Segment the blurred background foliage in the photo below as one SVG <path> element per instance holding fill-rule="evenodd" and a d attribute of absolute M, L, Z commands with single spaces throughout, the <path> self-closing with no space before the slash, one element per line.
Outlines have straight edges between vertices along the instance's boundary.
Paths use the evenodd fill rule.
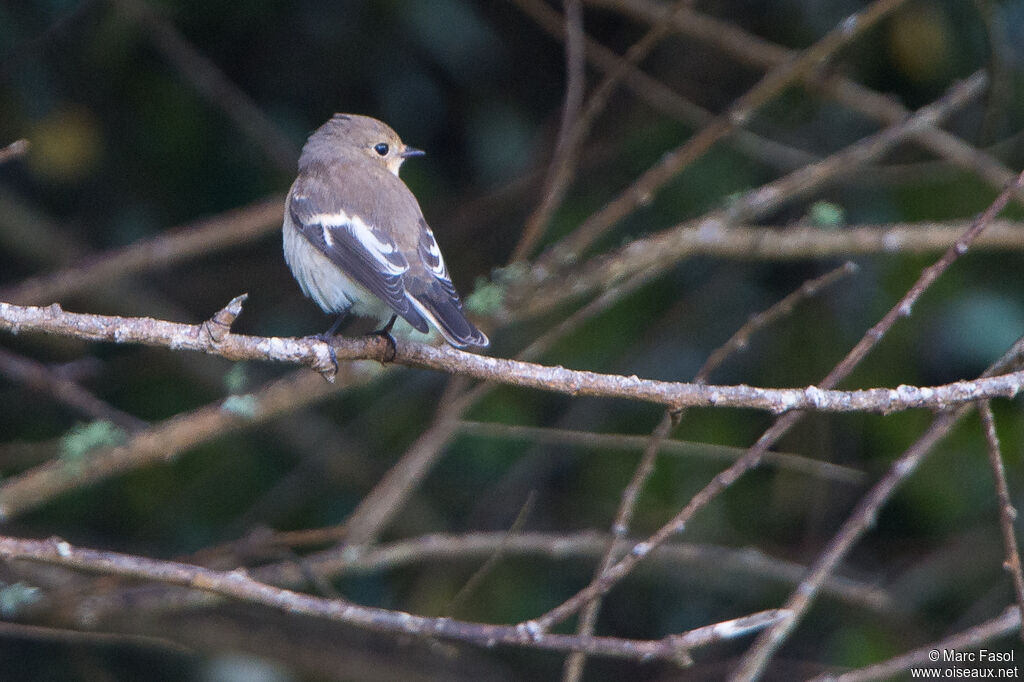
<path fill-rule="evenodd" d="M 507 261 L 535 204 L 555 142 L 565 85 L 563 47 L 509 0 L 274 1 L 0 0 L 0 144 L 27 137 L 33 146 L 25 159 L 0 166 L 0 287 L 287 190 L 304 137 L 337 110 L 382 118 L 427 155 L 402 169 L 436 233 L 463 295 Z M 286 530 L 339 524 L 433 417 L 447 377 L 396 367 L 380 380 L 287 419 L 328 425 L 331 446 L 312 433 L 305 450 L 264 424 L 220 438 L 174 459 L 70 494 L 3 526 L 6 535 L 63 536 L 74 543 L 173 558 L 263 527 Z M 974 417 L 954 432 L 893 501 L 844 565 L 843 574 L 886 589 L 894 601 L 881 613 L 823 597 L 786 649 L 784 658 L 845 667 L 873 662 L 990 617 L 1013 598 L 1004 572 L 992 480 Z M 844 50 L 834 68 L 914 109 L 936 99 L 956 80 L 985 67 L 998 87 L 951 118 L 945 127 L 1018 170 L 1024 162 L 1024 1 L 913 1 Z M 510 528 L 529 501 L 524 530 L 607 530 L 640 453 L 621 449 L 558 446 L 476 433 L 458 437 L 384 537 Z M 841 260 L 760 261 L 690 258 L 579 329 L 542 358 L 544 364 L 688 381 L 710 351 L 756 313 Z M 1021 253 L 977 250 L 941 280 L 845 386 L 929 385 L 977 375 L 1024 331 Z M 301 293 L 284 265 L 276 230 L 256 241 L 60 299 L 66 310 L 202 321 L 242 291 L 251 295 L 234 331 L 267 336 L 319 333 L 328 321 Z M 278 633 L 314 632 L 318 624 L 226 607 L 215 615 L 247 624 L 251 638 L 185 653 L 127 645 L 81 645 L 0 637 L 0 659 L 8 679 L 318 679 L 329 676 L 318 660 L 292 661 L 264 644 Z M 774 325 L 714 376 L 714 382 L 798 387 L 818 380 L 936 257 L 894 253 L 856 258 L 861 270 Z M 154 422 L 258 386 L 292 368 L 193 357 L 164 350 L 4 335 L 2 347 L 73 373 L 104 400 L 141 419 Z M 759 551 L 794 563 L 812 561 L 866 488 L 765 466 L 727 491 L 688 525 L 684 540 Z M 814 220 L 835 231 L 847 225 L 968 219 L 994 198 L 994 188 L 906 143 L 876 166 L 776 212 L 765 225 Z M 606 600 L 598 633 L 653 638 L 776 605 L 789 593 L 787 583 L 699 562 L 638 572 Z M 580 174 L 548 230 L 546 244 L 571 230 L 693 131 L 620 88 L 583 149 Z M 718 144 L 613 231 L 598 251 L 694 217 L 783 173 L 770 155 L 754 158 L 729 142 Z M 361 679 L 359 661 L 384 678 L 553 679 L 562 662 L 554 653 L 436 648 L 345 631 L 356 662 L 337 679 Z M 873 480 L 927 426 L 930 414 L 810 416 L 777 449 L 861 469 Z M 508 557 L 453 614 L 471 620 L 511 622 L 545 611 L 578 589 L 594 570 L 591 561 Z M 471 421 L 647 435 L 661 416 L 652 406 L 500 388 L 466 415 Z M 86 419 L 0 375 L 0 470 L 6 477 L 52 456 L 72 457 L 90 433 Z M 822 158 L 878 128 L 876 123 L 796 86 L 760 110 L 747 129 Z M 762 74 L 696 40 L 667 38 L 642 65 L 645 71 L 700 106 L 721 112 Z M 335 589 L 357 602 L 440 616 L 481 562 L 426 563 L 339 580 Z M 865 4 L 848 0 L 712 1 L 699 9 L 791 49 L 805 48 Z M 198 73 L 169 63 L 145 7 L 151 9 L 253 101 L 273 132 L 247 132 L 194 85 Z M 639 535 L 659 527 L 724 465 L 698 447 L 697 454 L 664 455 L 642 498 L 634 528 Z M 772 422 L 767 414 L 706 409 L 688 416 L 676 438 L 743 449 Z M 601 2 L 586 4 L 587 35 L 621 55 L 647 28 Z M 995 404 L 1015 502 L 1024 507 L 1020 400 Z M 569 311 L 563 310 L 492 333 L 494 355 L 510 356 Z M 592 660 L 587 679 L 692 679 L 669 668 Z M 697 660 L 729 661 L 746 643 L 703 651 Z M 181 618 L 188 627 L 215 632 L 214 613 Z"/>

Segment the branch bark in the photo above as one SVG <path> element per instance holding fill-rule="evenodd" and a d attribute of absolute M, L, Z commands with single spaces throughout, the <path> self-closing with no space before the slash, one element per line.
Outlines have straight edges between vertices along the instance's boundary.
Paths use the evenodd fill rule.
<path fill-rule="evenodd" d="M 363 606 L 339 599 L 326 599 L 279 588 L 254 580 L 243 569 L 227 572 L 217 571 L 183 563 L 155 560 L 131 555 L 74 547 L 61 539 L 31 540 L 0 536 L 0 558 L 7 560 L 26 560 L 108 575 L 114 575 L 188 587 L 246 603 L 268 607 L 287 613 L 318 617 L 380 632 L 461 641 L 484 647 L 503 645 L 558 651 L 584 651 L 590 655 L 623 658 L 641 661 L 656 659 L 671 661 L 679 665 L 689 665 L 691 649 L 742 636 L 766 627 L 783 615 L 774 610 L 761 612 L 654 640 L 633 640 L 610 637 L 582 637 L 533 631 L 524 626 L 475 623 L 445 618 L 430 618 L 399 611 Z"/>
<path fill-rule="evenodd" d="M 917 408 L 944 410 L 966 402 L 996 398 L 1014 398 L 1024 387 L 1024 371 L 930 387 L 908 386 L 843 391 L 809 386 L 801 388 L 765 388 L 740 384 L 728 386 L 666 381 L 629 376 L 606 374 L 473 354 L 446 347 L 436 347 L 398 339 L 393 362 L 406 366 L 441 371 L 481 380 L 571 395 L 635 400 L 677 409 L 696 407 L 727 407 L 765 410 L 779 415 L 793 411 L 892 413 Z M 257 360 L 307 365 L 333 381 L 334 366 L 330 351 L 332 346 L 338 361 L 391 359 L 390 341 L 376 336 L 353 338 L 334 337 L 330 344 L 315 337 L 260 337 L 228 333 L 217 339 L 213 330 L 223 329 L 216 319 L 196 326 L 148 318 L 133 318 L 65 312 L 56 304 L 46 307 L 29 307 L 0 303 L 0 329 L 11 333 L 40 332 L 88 340 L 167 347 L 173 350 L 191 350 L 221 356 L 230 360 Z"/>

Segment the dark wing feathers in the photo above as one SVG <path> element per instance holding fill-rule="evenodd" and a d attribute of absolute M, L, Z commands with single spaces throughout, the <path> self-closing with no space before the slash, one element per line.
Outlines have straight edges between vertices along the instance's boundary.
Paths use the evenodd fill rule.
<path fill-rule="evenodd" d="M 438 246 L 431 229 L 421 217 L 417 252 L 428 276 L 421 279 L 422 287 L 415 291 L 410 288 L 410 293 L 430 311 L 431 315 L 448 338 L 454 345 L 465 346 L 470 344 L 483 346 L 488 344 L 486 336 L 467 320 L 462 312 L 462 305 L 449 274 Z"/>

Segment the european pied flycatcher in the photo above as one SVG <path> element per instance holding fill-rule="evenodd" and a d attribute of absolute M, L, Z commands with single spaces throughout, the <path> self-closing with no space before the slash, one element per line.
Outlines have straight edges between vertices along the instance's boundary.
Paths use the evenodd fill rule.
<path fill-rule="evenodd" d="M 414 195 L 398 176 L 400 165 L 409 157 L 423 155 L 422 151 L 406 146 L 390 127 L 371 117 L 338 113 L 309 137 L 299 160 L 299 172 L 286 200 L 283 227 L 284 256 L 302 291 L 328 313 L 351 314 L 378 319 L 387 333 L 398 316 L 419 332 L 428 333 L 432 325 L 453 347 L 488 346 L 488 338 L 463 316 L 461 301 L 451 280 L 438 245 Z"/>

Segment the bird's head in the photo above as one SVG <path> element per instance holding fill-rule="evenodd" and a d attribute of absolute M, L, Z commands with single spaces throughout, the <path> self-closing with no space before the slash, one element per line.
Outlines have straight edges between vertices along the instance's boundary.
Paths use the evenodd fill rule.
<path fill-rule="evenodd" d="M 315 157 L 320 150 L 333 152 L 333 155 L 351 156 L 368 159 L 372 162 L 381 164 L 397 176 L 401 165 L 409 157 L 424 155 L 423 151 L 406 145 L 392 128 L 377 119 L 365 116 L 350 114 L 336 114 L 312 135 L 303 150 L 303 157 Z"/>

